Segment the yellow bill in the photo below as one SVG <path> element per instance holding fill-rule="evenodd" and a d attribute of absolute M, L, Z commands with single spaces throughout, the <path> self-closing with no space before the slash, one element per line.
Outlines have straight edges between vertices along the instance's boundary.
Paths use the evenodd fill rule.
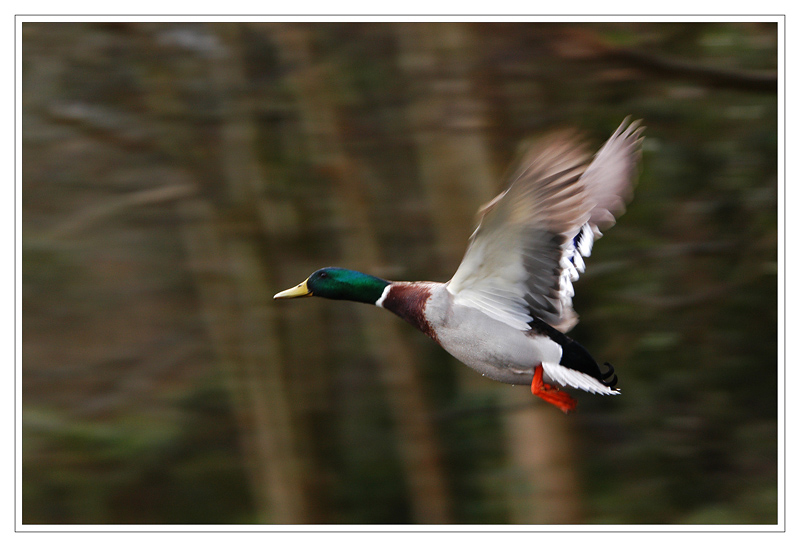
<path fill-rule="evenodd" d="M 298 285 L 294 287 L 280 292 L 273 296 L 274 299 L 287 298 L 292 298 L 305 297 L 312 296 L 312 293 L 308 290 L 307 285 L 307 280 Z"/>

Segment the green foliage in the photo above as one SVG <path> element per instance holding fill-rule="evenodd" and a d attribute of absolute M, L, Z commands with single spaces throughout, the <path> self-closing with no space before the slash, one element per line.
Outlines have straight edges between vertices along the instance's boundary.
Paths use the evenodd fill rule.
<path fill-rule="evenodd" d="M 218 388 L 199 388 L 156 425 L 146 418 L 132 416 L 125 420 L 102 422 L 64 420 L 51 413 L 32 410 L 25 410 L 23 442 L 29 454 L 23 456 L 23 523 L 102 524 L 245 523 L 254 521 L 249 487 L 241 466 L 236 429 L 225 394 Z"/>

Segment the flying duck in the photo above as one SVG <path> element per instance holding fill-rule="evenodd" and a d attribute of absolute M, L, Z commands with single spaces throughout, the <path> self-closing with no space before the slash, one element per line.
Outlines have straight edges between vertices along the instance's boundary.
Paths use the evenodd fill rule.
<path fill-rule="evenodd" d="M 630 201 L 641 151 L 643 127 L 627 118 L 593 157 L 576 134 L 559 132 L 530 146 L 511 177 L 507 189 L 479 210 L 479 223 L 461 263 L 453 277 L 446 283 L 423 281 L 389 281 L 353 270 L 331 267 L 319 269 L 297 286 L 275 294 L 276 299 L 314 296 L 372 304 L 395 313 L 441 345 L 450 354 L 484 376 L 504 383 L 530 385 L 532 393 L 567 413 L 575 409 L 577 402 L 558 386 L 569 387 L 601 395 L 619 395 L 614 368 L 608 362 L 604 372 L 582 345 L 565 335 L 579 321 L 572 307 L 573 283 L 585 269 L 584 258 L 590 255 L 594 241 L 602 236 L 601 230 L 611 227 Z"/>

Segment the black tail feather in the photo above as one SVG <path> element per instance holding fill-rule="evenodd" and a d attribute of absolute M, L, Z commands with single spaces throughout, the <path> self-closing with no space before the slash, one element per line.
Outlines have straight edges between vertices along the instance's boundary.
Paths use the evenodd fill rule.
<path fill-rule="evenodd" d="M 613 388 L 617 384 L 618 378 L 615 374 L 614 366 L 607 362 L 606 361 L 605 365 L 608 369 L 606 372 L 601 374 L 599 381 L 608 387 Z M 612 376 L 614 378 L 609 381 L 605 381 Z"/>
<path fill-rule="evenodd" d="M 618 380 L 613 365 L 607 362 L 604 364 L 607 369 L 604 373 L 597 363 L 583 346 L 538 318 L 534 317 L 529 323 L 532 332 L 546 335 L 562 347 L 562 356 L 559 364 L 563 366 L 583 373 L 596 379 L 605 386 L 612 388 L 616 385 Z"/>

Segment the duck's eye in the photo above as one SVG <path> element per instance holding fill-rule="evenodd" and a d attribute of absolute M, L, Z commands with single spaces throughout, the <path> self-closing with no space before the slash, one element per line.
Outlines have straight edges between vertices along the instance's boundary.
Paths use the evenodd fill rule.
<path fill-rule="evenodd" d="M 320 278 L 327 278 L 327 276 L 328 276 L 326 272 L 321 272 L 319 275 Z"/>

